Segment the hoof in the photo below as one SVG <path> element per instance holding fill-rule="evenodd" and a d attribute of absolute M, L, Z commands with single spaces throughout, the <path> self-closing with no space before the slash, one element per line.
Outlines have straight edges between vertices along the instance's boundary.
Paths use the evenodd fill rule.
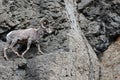
<path fill-rule="evenodd" d="M 45 53 L 41 52 L 39 52 L 43 55 Z"/>
<path fill-rule="evenodd" d="M 16 55 L 19 57 L 21 57 L 21 55 Z"/>
<path fill-rule="evenodd" d="M 19 57 L 24 58 L 24 56 L 22 55 Z"/>
<path fill-rule="evenodd" d="M 9 60 L 8 57 L 4 57 L 5 60 Z"/>

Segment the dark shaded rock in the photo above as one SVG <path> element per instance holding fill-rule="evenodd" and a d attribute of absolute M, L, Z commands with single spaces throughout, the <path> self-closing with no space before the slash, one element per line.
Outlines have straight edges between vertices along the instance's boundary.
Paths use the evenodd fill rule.
<path fill-rule="evenodd" d="M 114 1 L 110 0 L 112 1 L 104 0 L 94 0 L 96 1 L 92 1 L 89 5 L 85 6 L 84 7 L 83 9 L 79 11 L 79 9 L 77 10 L 81 13 L 83 13 L 83 14 L 87 19 L 88 20 L 86 25 L 83 25 L 82 29 L 90 43 L 97 54 L 100 54 L 106 50 L 107 48 L 111 43 L 111 42 L 115 41 L 117 36 L 120 35 L 120 21 L 119 17 L 120 19 L 119 11 L 120 13 L 119 9 L 120 10 L 118 6 L 119 6 L 119 1 L 113 0 Z M 104 36 L 104 39 L 100 38 L 100 36 Z M 78 2 L 78 6 L 79 4 L 81 2 Z M 89 25 L 90 23 L 91 25 L 91 26 Z M 99 30 L 98 28 L 99 25 Z M 95 34 L 90 34 L 93 33 Z"/>

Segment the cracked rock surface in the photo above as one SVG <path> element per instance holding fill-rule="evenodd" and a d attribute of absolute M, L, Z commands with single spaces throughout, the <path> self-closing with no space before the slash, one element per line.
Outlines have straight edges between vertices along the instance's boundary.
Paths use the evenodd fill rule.
<path fill-rule="evenodd" d="M 0 80 L 119 80 L 120 78 L 120 56 L 119 45 L 120 41 L 118 37 L 119 37 L 120 33 L 120 0 L 0 0 Z M 38 23 L 43 16 L 47 18 L 49 22 L 47 26 L 52 26 L 54 31 L 50 34 L 46 34 L 40 39 L 40 43 L 41 49 L 44 53 L 43 55 L 37 53 L 37 49 L 34 44 L 32 44 L 30 50 L 25 54 L 25 58 L 21 58 L 16 56 L 11 50 L 7 50 L 7 54 L 10 60 L 6 61 L 3 57 L 3 49 L 6 45 L 6 35 L 11 31 L 20 29 L 33 28 L 37 28 L 39 27 Z M 15 46 L 15 48 L 20 54 L 26 49 L 26 44 L 24 45 Z"/>

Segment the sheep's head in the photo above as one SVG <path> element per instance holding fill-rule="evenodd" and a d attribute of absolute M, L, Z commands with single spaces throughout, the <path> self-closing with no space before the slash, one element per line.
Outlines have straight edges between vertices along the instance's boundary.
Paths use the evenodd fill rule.
<path fill-rule="evenodd" d="M 49 26 L 48 28 L 45 28 L 45 31 L 50 34 L 51 33 L 53 32 L 53 28 Z"/>
<path fill-rule="evenodd" d="M 48 23 L 49 25 L 49 21 L 45 18 L 43 18 L 40 20 L 40 24 L 42 28 L 45 32 L 49 33 L 49 34 L 53 32 L 53 28 L 47 25 Z"/>

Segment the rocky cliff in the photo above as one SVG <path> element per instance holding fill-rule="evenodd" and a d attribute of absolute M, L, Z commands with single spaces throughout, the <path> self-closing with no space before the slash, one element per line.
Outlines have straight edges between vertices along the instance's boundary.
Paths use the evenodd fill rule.
<path fill-rule="evenodd" d="M 120 0 L 0 0 L 0 80 L 119 80 L 120 78 L 120 53 L 119 49 L 120 45 L 119 46 L 120 40 L 116 38 L 118 38 L 120 33 Z M 49 26 L 52 26 L 54 30 L 51 34 L 45 34 L 40 40 L 41 49 L 44 53 L 43 55 L 37 54 L 37 49 L 33 43 L 30 50 L 26 53 L 24 59 L 16 56 L 11 50 L 7 50 L 7 54 L 10 60 L 6 61 L 3 57 L 3 49 L 6 45 L 6 34 L 13 30 L 23 29 L 30 28 L 39 28 L 38 22 L 42 17 L 46 17 L 49 21 Z M 26 48 L 26 44 L 24 45 L 19 45 L 15 47 L 17 51 L 21 54 Z"/>

